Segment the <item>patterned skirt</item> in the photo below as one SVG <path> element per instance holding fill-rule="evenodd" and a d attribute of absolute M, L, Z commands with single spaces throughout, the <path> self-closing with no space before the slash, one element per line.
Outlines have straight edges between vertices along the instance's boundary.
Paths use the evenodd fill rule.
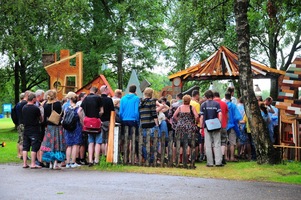
<path fill-rule="evenodd" d="M 48 162 L 52 162 L 56 160 L 60 161 L 64 161 L 66 157 L 65 150 L 66 152 L 66 147 L 64 135 L 63 130 L 61 126 L 52 125 L 48 125 L 45 130 L 45 135 L 43 141 L 41 145 L 41 149 L 43 152 L 43 158 L 42 156 L 43 161 Z"/>

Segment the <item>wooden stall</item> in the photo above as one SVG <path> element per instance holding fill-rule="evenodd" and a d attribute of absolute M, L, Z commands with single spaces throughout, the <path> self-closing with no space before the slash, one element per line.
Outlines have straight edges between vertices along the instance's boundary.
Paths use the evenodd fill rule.
<path fill-rule="evenodd" d="M 58 99 L 62 99 L 70 90 L 74 92 L 81 88 L 83 83 L 83 56 L 82 52 L 78 52 L 70 56 L 69 50 L 60 50 L 60 60 L 57 60 L 57 55 L 54 53 L 44 53 L 42 58 L 44 67 L 48 74 L 50 78 L 49 83 L 51 89 L 57 89 L 57 95 Z"/>
<path fill-rule="evenodd" d="M 219 80 L 234 79 L 238 79 L 239 77 L 238 54 L 235 52 L 224 46 L 222 46 L 210 56 L 206 59 L 202 61 L 197 64 L 175 73 L 167 77 L 172 81 L 173 95 L 177 93 L 182 91 L 183 82 L 187 81 L 198 80 Z M 277 79 L 279 75 L 284 75 L 285 71 L 274 69 L 255 61 L 251 61 L 252 75 L 253 78 L 275 78 Z"/>
<path fill-rule="evenodd" d="M 280 110 L 279 125 L 279 138 L 280 144 L 274 146 L 282 149 L 283 157 L 284 160 L 296 160 L 300 161 L 301 149 L 301 102 L 298 98 L 299 87 L 301 87 L 301 58 L 296 58 L 289 67 L 286 72 L 284 76 L 279 80 L 280 89 L 278 97 L 278 101 L 275 106 Z"/>

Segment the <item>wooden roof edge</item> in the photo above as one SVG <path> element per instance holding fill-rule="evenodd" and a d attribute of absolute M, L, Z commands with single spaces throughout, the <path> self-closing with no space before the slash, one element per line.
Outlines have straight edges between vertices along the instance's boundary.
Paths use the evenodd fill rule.
<path fill-rule="evenodd" d="M 57 61 L 51 64 L 44 67 L 46 69 L 55 65 L 59 64 L 63 62 L 71 59 L 76 57 L 82 53 L 83 52 L 76 52 L 75 54 L 64 58 L 59 60 L 60 61 Z"/>
<path fill-rule="evenodd" d="M 257 67 L 258 67 L 263 70 L 270 72 L 276 73 L 278 74 L 285 75 L 286 72 L 281 70 L 279 70 L 272 68 L 269 67 L 259 63 L 251 60 L 251 65 Z"/>

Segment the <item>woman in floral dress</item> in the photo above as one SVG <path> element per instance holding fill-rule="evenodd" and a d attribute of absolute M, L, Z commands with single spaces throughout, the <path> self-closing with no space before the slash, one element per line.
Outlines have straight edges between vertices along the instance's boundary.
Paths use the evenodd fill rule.
<path fill-rule="evenodd" d="M 188 155 L 187 157 L 189 157 L 190 153 L 190 146 L 192 137 L 193 136 L 191 135 L 196 133 L 197 129 L 196 123 L 198 118 L 198 114 L 193 106 L 190 106 L 191 96 L 186 94 L 183 98 L 183 103 L 182 105 L 178 107 L 173 116 L 173 119 L 177 121 L 177 124 L 175 128 L 176 138 L 180 137 L 180 144 L 181 146 L 180 155 L 183 150 L 183 142 L 188 139 L 188 145 L 186 151 Z M 177 145 L 177 149 L 179 148 Z"/>
<path fill-rule="evenodd" d="M 52 110 L 54 110 L 58 113 L 62 114 L 62 107 L 60 101 L 57 100 L 56 96 L 57 94 L 55 90 L 50 90 L 48 91 L 47 92 L 47 101 L 44 105 L 44 121 L 46 126 L 45 130 L 45 134 L 41 147 L 42 152 L 43 150 L 43 154 L 42 158 L 44 162 L 50 163 L 50 168 L 56 169 L 60 169 L 59 165 L 58 167 L 58 162 L 64 162 L 65 160 L 65 152 L 66 148 L 64 135 L 62 127 L 60 121 L 58 125 L 55 124 L 49 121 L 48 120 L 51 114 Z"/>

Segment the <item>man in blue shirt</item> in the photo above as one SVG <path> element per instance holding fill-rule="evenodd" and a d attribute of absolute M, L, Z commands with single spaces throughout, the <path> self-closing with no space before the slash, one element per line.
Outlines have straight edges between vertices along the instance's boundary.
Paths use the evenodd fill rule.
<path fill-rule="evenodd" d="M 129 156 L 131 159 L 131 137 L 131 130 L 133 126 L 136 130 L 136 136 L 138 136 L 139 116 L 139 105 L 140 101 L 139 97 L 135 94 L 136 92 L 136 86 L 132 84 L 129 88 L 129 94 L 126 95 L 121 98 L 120 103 L 120 107 L 119 114 L 121 122 L 122 128 L 122 132 L 124 135 L 124 127 L 128 125 L 130 144 L 129 150 L 130 154 Z M 138 147 L 138 144 L 134 146 Z M 123 158 L 126 159 L 127 161 L 127 158 Z M 136 150 L 137 152 L 137 147 Z"/>

